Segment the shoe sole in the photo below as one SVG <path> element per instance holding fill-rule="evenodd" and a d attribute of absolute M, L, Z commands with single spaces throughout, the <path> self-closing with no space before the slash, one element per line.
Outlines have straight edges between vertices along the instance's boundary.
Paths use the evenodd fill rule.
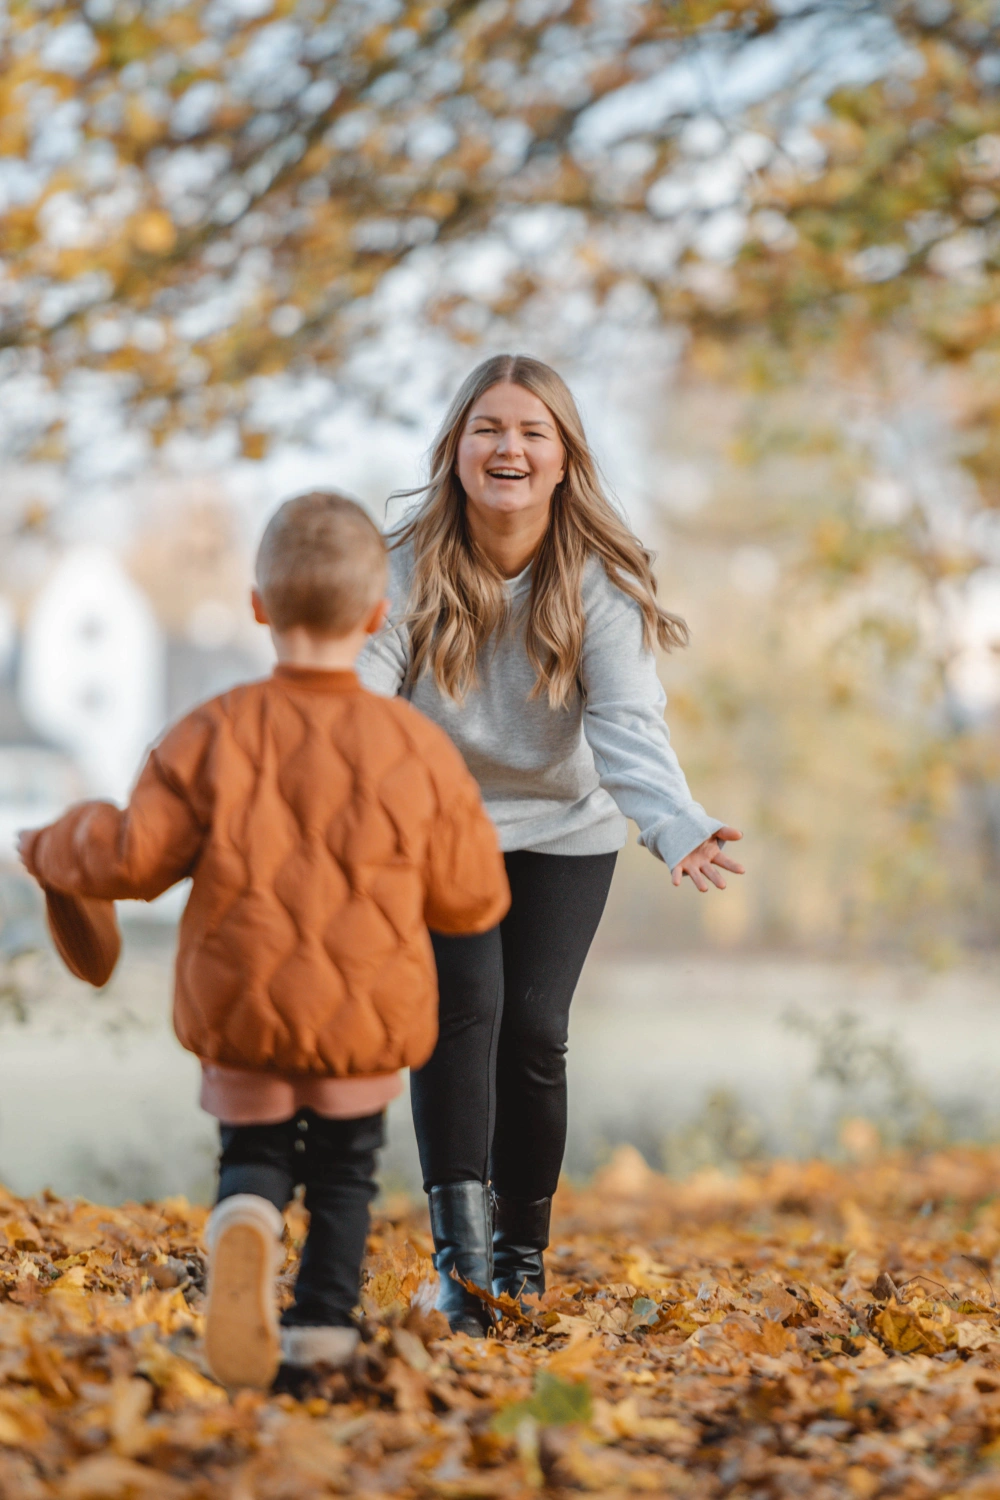
<path fill-rule="evenodd" d="M 248 1224 L 233 1224 L 223 1230 L 214 1249 L 206 1319 L 205 1356 L 213 1375 L 224 1385 L 268 1389 L 273 1382 L 280 1362 L 280 1346 L 274 1306 L 273 1269 L 274 1245 L 263 1232 Z"/>

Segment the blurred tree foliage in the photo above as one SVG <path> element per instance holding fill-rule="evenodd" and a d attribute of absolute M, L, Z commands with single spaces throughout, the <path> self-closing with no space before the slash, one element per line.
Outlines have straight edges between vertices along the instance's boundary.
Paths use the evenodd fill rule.
<path fill-rule="evenodd" d="M 407 0 L 88 0 L 82 5 L 11 1 L 3 23 L 0 83 L 0 241 L 4 250 L 0 338 L 11 351 L 32 351 L 52 375 L 85 367 L 118 375 L 152 433 L 238 415 L 247 376 L 337 361 L 345 335 L 343 314 L 418 245 L 478 233 L 508 210 L 555 204 L 584 214 L 590 229 L 577 254 L 599 299 L 624 278 L 645 284 L 668 321 L 682 321 L 698 339 L 736 345 L 751 374 L 816 337 L 855 351 L 872 330 L 902 321 L 948 358 L 987 356 L 995 345 L 995 180 L 1000 178 L 1000 32 L 992 0 L 820 0 L 785 6 L 758 0 L 459 0 L 438 6 Z M 817 107 L 831 80 L 828 52 L 882 53 L 869 87 L 835 93 L 817 124 Z M 999 485 L 991 410 L 982 414 L 970 460 L 989 484 Z M 528 302 L 536 279 L 527 265 L 485 297 L 497 312 Z M 463 295 L 440 296 L 439 316 L 461 337 Z M 250 427 L 243 444 L 252 457 L 266 440 Z M 694 163 L 684 126 L 695 122 Z"/>
<path fill-rule="evenodd" d="M 730 881 L 724 899 L 667 893 L 637 847 L 624 851 L 602 939 L 617 950 L 697 944 L 835 954 L 913 954 L 932 966 L 949 964 L 969 950 L 995 947 L 1000 915 L 1000 742 L 998 738 L 997 569 L 976 555 L 969 533 L 979 515 L 948 414 L 954 400 L 952 371 L 913 378 L 914 350 L 896 345 L 888 372 L 875 367 L 843 380 L 824 366 L 778 388 L 748 390 L 685 370 L 672 393 L 660 434 L 663 497 L 672 508 L 661 536 L 660 591 L 693 625 L 693 646 L 662 663 L 672 737 L 699 801 L 745 829 L 748 879 Z M 985 577 L 991 590 L 990 632 L 977 636 L 966 597 Z"/>
<path fill-rule="evenodd" d="M 417 245 L 479 232 L 507 208 L 553 203 L 586 213 L 592 233 L 582 251 L 599 297 L 622 278 L 644 282 L 668 320 L 681 320 L 701 338 L 741 341 L 744 359 L 764 366 L 772 347 L 837 335 L 849 348 L 885 321 L 907 321 L 945 356 L 969 358 L 994 348 L 994 180 L 1000 176 L 999 30 L 991 0 L 903 0 L 883 6 L 852 0 L 775 7 L 762 0 L 647 0 L 477 0 L 434 6 L 409 0 L 89 0 L 81 6 L 11 2 L 4 23 L 0 102 L 0 231 L 4 257 L 1 339 L 12 350 L 35 350 L 53 373 L 86 366 L 122 375 L 153 432 L 178 419 L 210 423 L 240 406 L 240 385 L 250 375 L 338 359 L 344 312 Z M 805 130 L 802 95 L 823 96 L 826 45 L 884 51 L 886 77 L 831 99 L 827 118 Z M 496 288 L 495 307 L 528 301 L 533 278 L 528 269 Z M 702 126 L 700 169 L 678 146 L 690 118 Z M 994 446 L 982 440 L 975 460 L 993 484 Z M 247 451 L 258 450 L 262 435 L 246 432 Z M 774 65 L 788 34 L 785 72 Z"/>
<path fill-rule="evenodd" d="M 574 150 L 574 123 L 593 103 L 657 67 L 702 27 L 749 39 L 776 24 L 766 4 L 637 5 L 456 0 L 440 6 L 408 0 L 149 0 L 88 0 L 83 6 L 13 2 L 5 19 L 0 85 L 0 229 L 5 259 L 2 340 L 10 349 L 35 350 L 49 373 L 90 368 L 120 374 L 134 393 L 138 416 L 154 429 L 212 422 L 240 407 L 240 384 L 251 375 L 335 360 L 342 349 L 339 315 L 420 243 L 471 233 L 505 204 L 558 203 L 582 206 L 597 219 L 622 206 L 621 182 L 607 183 L 607 160 Z M 642 207 L 645 183 L 670 154 L 666 133 L 631 174 L 625 200 Z M 262 434 L 245 432 L 245 451 L 260 453 Z M 503 295 L 522 300 L 529 288 L 515 281 Z"/>

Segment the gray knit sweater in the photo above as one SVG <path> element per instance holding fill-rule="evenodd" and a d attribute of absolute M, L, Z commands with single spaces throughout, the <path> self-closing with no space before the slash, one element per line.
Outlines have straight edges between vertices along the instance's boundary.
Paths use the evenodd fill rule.
<path fill-rule="evenodd" d="M 545 697 L 529 698 L 535 678 L 524 644 L 524 615 L 531 582 L 530 567 L 509 583 L 513 620 L 503 636 L 480 655 L 478 684 L 460 705 L 439 690 L 427 671 L 415 682 L 409 678 L 410 650 L 407 628 L 398 623 L 409 596 L 412 550 L 408 545 L 390 552 L 391 617 L 388 626 L 367 645 L 358 663 L 359 677 L 369 689 L 390 696 L 400 693 L 448 733 L 477 780 L 504 849 L 576 855 L 616 851 L 626 842 L 626 816 L 639 826 L 639 841 L 672 867 L 723 825 L 692 799 L 663 720 L 666 697 L 657 676 L 654 656 L 643 644 L 641 612 L 636 604 L 611 582 L 596 558 L 587 565 L 581 590 L 586 623 L 579 688 L 565 708 L 553 711 Z"/>

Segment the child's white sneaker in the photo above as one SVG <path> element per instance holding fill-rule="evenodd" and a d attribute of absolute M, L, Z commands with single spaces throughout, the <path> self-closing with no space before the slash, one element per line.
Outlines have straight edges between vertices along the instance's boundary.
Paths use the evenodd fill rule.
<path fill-rule="evenodd" d="M 335 1371 L 349 1364 L 359 1342 L 359 1332 L 354 1328 L 337 1326 L 293 1325 L 283 1327 L 280 1332 L 281 1356 L 283 1364 L 299 1367 L 326 1366 Z"/>
<path fill-rule="evenodd" d="M 282 1215 L 269 1200 L 253 1194 L 236 1194 L 221 1201 L 211 1213 L 205 1230 L 209 1254 L 205 1354 L 211 1372 L 223 1385 L 269 1389 L 278 1369 L 280 1354 L 274 1279 L 281 1251 Z"/>

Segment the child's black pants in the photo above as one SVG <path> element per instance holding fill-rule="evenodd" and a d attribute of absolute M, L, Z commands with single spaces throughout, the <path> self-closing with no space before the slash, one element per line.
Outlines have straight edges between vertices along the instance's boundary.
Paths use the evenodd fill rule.
<path fill-rule="evenodd" d="M 378 1189 L 374 1179 L 377 1152 L 384 1142 L 384 1113 L 353 1119 L 328 1119 L 304 1108 L 290 1119 L 273 1125 L 220 1125 L 221 1146 L 218 1201 L 244 1192 L 266 1198 L 282 1212 L 297 1186 L 303 1183 L 310 1222 L 295 1290 L 295 1302 L 281 1317 L 285 1325 L 349 1326 L 359 1297 L 360 1272 L 369 1224 L 369 1204 Z"/>

